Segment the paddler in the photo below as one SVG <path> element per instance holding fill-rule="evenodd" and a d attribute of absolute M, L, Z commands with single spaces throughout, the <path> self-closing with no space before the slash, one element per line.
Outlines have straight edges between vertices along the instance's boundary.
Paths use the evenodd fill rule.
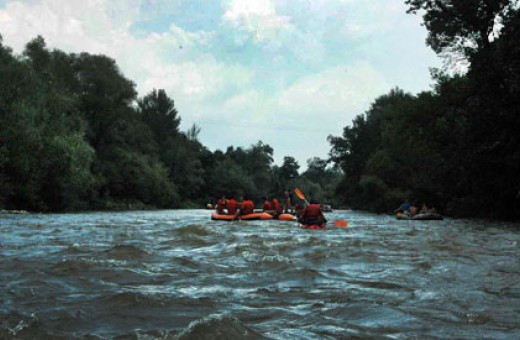
<path fill-rule="evenodd" d="M 264 196 L 262 199 L 264 203 L 263 204 L 262 211 L 265 212 L 270 213 L 273 208 L 271 202 Z"/>
<path fill-rule="evenodd" d="M 286 213 L 290 213 L 292 209 L 292 198 L 290 193 L 287 189 L 284 193 L 283 206 L 283 211 Z"/>
<path fill-rule="evenodd" d="M 229 199 L 227 199 L 226 204 L 227 215 L 236 215 L 238 210 L 238 202 L 232 197 Z"/>
<path fill-rule="evenodd" d="M 327 221 L 322 212 L 320 204 L 315 199 L 311 199 L 310 204 L 305 207 L 301 213 L 299 220 L 299 222 L 305 225 L 320 225 L 318 226 L 324 225 Z"/>
<path fill-rule="evenodd" d="M 411 206 L 411 205 L 408 199 L 404 199 L 403 203 L 396 209 L 394 211 L 395 213 L 408 214 L 409 214 L 409 210 Z"/>
<path fill-rule="evenodd" d="M 226 196 L 224 195 L 222 195 L 220 199 L 217 200 L 216 206 L 216 210 L 217 214 L 225 214 L 225 210 L 224 210 L 226 206 Z"/>
<path fill-rule="evenodd" d="M 276 197 L 272 197 L 271 204 L 273 212 L 273 215 L 276 219 L 278 215 L 282 214 L 283 210 L 281 205 Z"/>
<path fill-rule="evenodd" d="M 248 199 L 248 197 L 244 195 L 240 198 L 241 204 L 239 204 L 240 207 L 234 218 L 235 219 L 239 218 L 239 216 L 242 216 L 255 213 L 254 212 L 254 203 L 253 201 Z"/>

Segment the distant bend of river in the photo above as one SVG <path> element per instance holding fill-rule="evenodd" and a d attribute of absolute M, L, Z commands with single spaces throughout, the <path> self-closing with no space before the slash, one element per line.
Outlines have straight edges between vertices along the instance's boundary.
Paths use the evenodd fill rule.
<path fill-rule="evenodd" d="M 330 220 L 348 219 L 349 228 L 330 227 L 327 231 L 301 230 L 294 222 L 268 221 L 233 222 L 211 221 L 209 210 L 170 210 L 67 214 L 0 215 L 0 321 L 0 338 L 36 339 L 40 338 L 205 339 L 259 338 L 286 339 L 390 338 L 520 339 L 520 225 L 469 220 L 417 221 L 399 221 L 389 216 L 342 210 L 326 214 Z"/>

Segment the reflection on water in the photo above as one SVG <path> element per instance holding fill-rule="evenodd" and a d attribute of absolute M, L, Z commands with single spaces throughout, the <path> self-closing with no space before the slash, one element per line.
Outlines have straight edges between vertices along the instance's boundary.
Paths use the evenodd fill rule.
<path fill-rule="evenodd" d="M 0 338 L 71 337 L 96 336 L 103 337 L 194 338 L 208 337 L 301 339 L 352 337 L 425 338 L 520 338 L 520 225 L 466 220 L 421 221 L 398 221 L 388 216 L 340 210 L 329 214 L 329 220 L 349 219 L 349 227 L 315 231 L 299 229 L 294 222 L 268 221 L 229 222 L 211 221 L 209 210 L 177 210 L 172 211 L 33 215 L 0 215 L 1 288 L 0 293 Z"/>

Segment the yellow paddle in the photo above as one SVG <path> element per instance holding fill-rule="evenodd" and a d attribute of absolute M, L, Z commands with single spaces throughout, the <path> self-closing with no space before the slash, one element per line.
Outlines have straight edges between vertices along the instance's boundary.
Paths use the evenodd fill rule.
<path fill-rule="evenodd" d="M 345 228 L 348 226 L 348 221 L 346 220 L 334 220 L 333 223 L 335 226 Z M 307 205 L 309 205 L 309 203 L 306 199 L 305 195 L 303 193 L 299 188 L 295 188 L 294 190 L 296 194 L 300 199 L 304 200 Z"/>

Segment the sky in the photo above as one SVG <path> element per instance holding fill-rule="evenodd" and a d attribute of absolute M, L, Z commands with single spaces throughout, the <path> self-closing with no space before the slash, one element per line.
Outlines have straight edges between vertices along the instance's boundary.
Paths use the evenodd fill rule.
<path fill-rule="evenodd" d="M 345 126 L 351 125 L 354 117 L 365 112 L 376 98 L 397 87 L 414 94 L 431 89 L 430 67 L 441 67 L 442 61 L 424 44 L 427 33 L 420 16 L 407 14 L 403 0 L 83 0 L 0 0 L 0 31 L 4 44 L 21 54 L 26 43 L 38 35 L 43 36 L 49 48 L 67 52 L 103 54 L 115 59 L 123 74 L 134 82 L 140 98 L 154 89 L 164 89 L 173 100 L 181 118 L 181 130 L 187 131 L 194 123 L 201 129 L 199 140 L 212 151 L 219 149 L 225 151 L 228 146 L 247 148 L 260 141 L 273 147 L 275 164 L 281 165 L 285 156 L 294 157 L 303 170 L 311 157 L 326 159 L 331 148 L 326 136 L 340 136 Z"/>

